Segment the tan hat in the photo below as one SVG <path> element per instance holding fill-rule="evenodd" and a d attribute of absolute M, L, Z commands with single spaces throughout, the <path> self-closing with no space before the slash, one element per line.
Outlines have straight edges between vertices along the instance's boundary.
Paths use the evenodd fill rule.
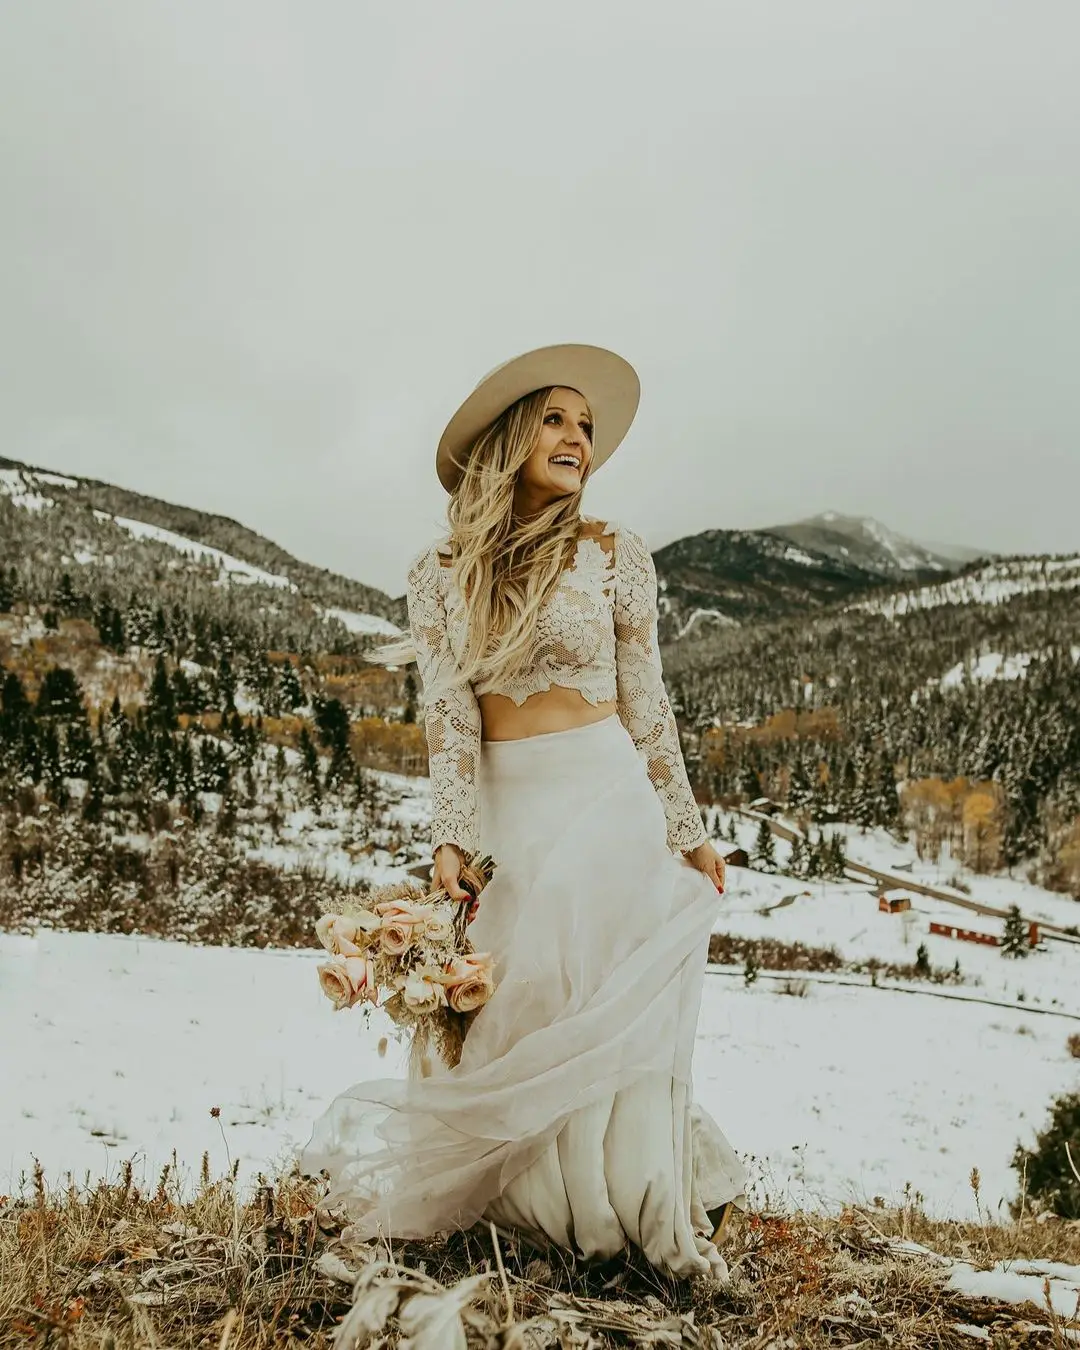
<path fill-rule="evenodd" d="M 451 418 L 440 438 L 436 458 L 436 471 L 445 490 L 452 493 L 460 476 L 464 457 L 476 438 L 516 400 L 538 389 L 557 386 L 575 389 L 587 400 L 595 420 L 593 452 L 590 475 L 608 459 L 622 441 L 634 420 L 640 397 L 640 381 L 633 367 L 616 353 L 600 347 L 581 344 L 560 344 L 533 349 L 496 367 L 484 377 Z"/>

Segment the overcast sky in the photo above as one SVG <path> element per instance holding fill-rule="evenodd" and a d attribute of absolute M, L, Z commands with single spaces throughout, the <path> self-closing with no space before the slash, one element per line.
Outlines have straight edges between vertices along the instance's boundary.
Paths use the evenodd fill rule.
<path fill-rule="evenodd" d="M 615 347 L 640 370 L 644 397 L 632 433 L 588 488 L 585 511 L 626 520 L 656 547 L 701 528 L 768 526 L 830 508 L 874 516 L 911 536 L 1017 552 L 1080 548 L 1080 8 L 1074 0 L 743 0 L 543 0 L 294 0 L 36 0 L 0 10 L 0 453 L 235 517 L 305 559 L 401 594 L 407 560 L 442 527 L 446 498 L 433 472 L 434 444 L 455 406 L 490 367 L 545 342 L 582 341 Z"/>

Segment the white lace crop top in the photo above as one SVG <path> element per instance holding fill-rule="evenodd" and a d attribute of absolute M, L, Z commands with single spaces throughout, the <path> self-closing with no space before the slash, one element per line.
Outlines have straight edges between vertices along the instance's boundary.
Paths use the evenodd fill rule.
<path fill-rule="evenodd" d="M 674 851 L 690 850 L 708 838 L 687 775 L 674 716 L 664 686 L 657 633 L 657 579 L 651 554 L 639 534 L 609 521 L 602 525 L 602 534 L 614 536 L 613 558 L 597 538 L 580 538 L 574 559 L 540 613 L 533 652 L 523 674 L 495 688 L 489 681 L 454 687 L 451 676 L 464 651 L 468 623 L 464 603 L 441 556 L 450 559 L 449 541 L 443 539 L 414 558 L 408 573 L 407 599 L 410 627 L 423 686 L 432 796 L 431 851 L 446 841 L 457 845 L 469 858 L 479 850 L 478 774 L 480 767 L 481 720 L 477 697 L 487 693 L 505 694 L 520 706 L 531 694 L 558 686 L 577 689 L 592 705 L 615 699 L 619 716 L 634 742 L 663 805 L 668 827 L 668 846 Z"/>

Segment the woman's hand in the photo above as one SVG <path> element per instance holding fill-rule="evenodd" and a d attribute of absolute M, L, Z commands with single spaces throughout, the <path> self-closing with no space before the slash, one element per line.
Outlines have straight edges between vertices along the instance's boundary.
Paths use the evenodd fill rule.
<path fill-rule="evenodd" d="M 458 847 L 450 843 L 444 843 L 436 849 L 433 857 L 434 865 L 433 882 L 435 886 L 444 888 L 453 899 L 461 901 L 473 900 L 468 917 L 470 923 L 474 919 L 479 906 L 479 899 L 472 897 L 471 893 L 460 884 L 460 873 L 465 860 L 464 855 Z"/>
<path fill-rule="evenodd" d="M 692 866 L 710 879 L 721 894 L 724 893 L 726 868 L 724 860 L 707 839 L 695 848 L 683 853 Z"/>

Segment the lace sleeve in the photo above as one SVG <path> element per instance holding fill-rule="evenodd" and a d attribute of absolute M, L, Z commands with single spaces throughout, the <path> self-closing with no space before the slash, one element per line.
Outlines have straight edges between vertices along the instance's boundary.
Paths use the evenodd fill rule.
<path fill-rule="evenodd" d="M 417 557 L 408 572 L 407 602 L 410 628 L 417 654 L 417 664 L 423 686 L 432 804 L 431 852 L 445 842 L 456 844 L 470 860 L 479 848 L 479 814 L 477 784 L 481 729 L 480 711 L 472 687 L 455 684 L 456 663 L 449 646 L 440 562 L 435 547 Z"/>
<path fill-rule="evenodd" d="M 705 841 L 708 836 L 687 777 L 676 722 L 664 686 L 658 638 L 657 581 L 653 560 L 642 537 L 624 527 L 615 533 L 615 622 L 618 714 L 645 761 L 650 779 L 661 800 L 667 821 L 669 847 L 674 851 L 687 851 Z"/>

